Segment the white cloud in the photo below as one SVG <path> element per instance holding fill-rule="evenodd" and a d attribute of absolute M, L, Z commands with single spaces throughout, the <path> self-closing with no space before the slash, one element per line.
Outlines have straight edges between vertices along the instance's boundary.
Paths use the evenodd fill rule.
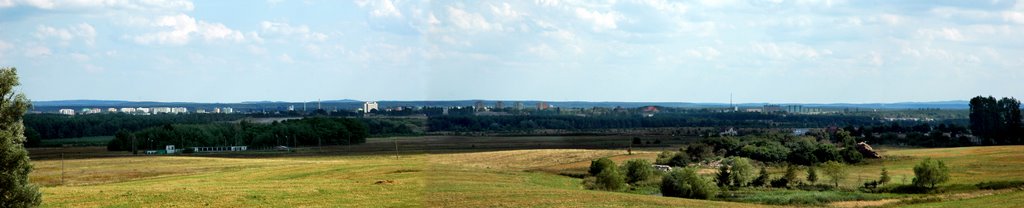
<path fill-rule="evenodd" d="M 790 60 L 801 59 L 816 59 L 823 55 L 828 55 L 832 53 L 830 50 L 825 50 L 821 51 L 805 45 L 794 43 L 785 43 L 779 44 L 772 42 L 762 43 L 756 42 L 751 44 L 751 46 L 754 52 L 776 59 Z"/>
<path fill-rule="evenodd" d="M 292 57 L 290 55 L 286 54 L 281 54 L 278 59 L 283 62 L 288 63 L 294 63 L 294 61 Z"/>
<path fill-rule="evenodd" d="M 323 41 L 328 40 L 329 36 L 323 33 L 311 31 L 308 26 L 304 25 L 297 26 L 293 26 L 287 23 L 277 22 L 264 21 L 260 23 L 263 34 L 282 36 L 297 36 L 303 39 L 309 41 Z"/>
<path fill-rule="evenodd" d="M 39 57 L 48 56 L 52 55 L 52 53 L 50 49 L 46 47 L 42 46 L 30 46 L 32 47 L 28 47 L 25 51 L 25 56 L 32 58 Z"/>
<path fill-rule="evenodd" d="M 962 41 L 966 40 L 966 39 L 957 28 L 946 28 L 938 29 L 920 29 L 917 31 L 919 36 L 926 38 L 930 40 L 937 39 L 939 38 L 951 41 Z"/>
<path fill-rule="evenodd" d="M 460 29 L 471 30 L 487 31 L 493 29 L 495 26 L 490 23 L 481 15 L 477 13 L 470 13 L 464 10 L 452 7 L 448 7 L 448 11 L 450 22 Z"/>
<path fill-rule="evenodd" d="M 2 60 L 4 59 L 6 55 L 6 51 L 13 49 L 14 47 L 13 45 L 9 43 L 2 40 L 0 40 L 0 60 Z"/>
<path fill-rule="evenodd" d="M 231 29 L 220 23 L 211 23 L 196 19 L 184 14 L 169 16 L 164 16 L 154 21 L 150 22 L 151 26 L 171 29 L 154 33 L 143 34 L 134 38 L 134 42 L 145 44 L 155 43 L 177 45 L 187 44 L 195 36 L 200 37 L 207 41 L 226 40 L 239 42 L 245 39 L 241 32 Z"/>
<path fill-rule="evenodd" d="M 148 0 L 136 1 L 114 0 L 75 0 L 65 1 L 43 0 L 0 0 L 0 8 L 7 7 L 24 6 L 47 10 L 78 10 L 101 9 L 121 9 L 145 11 L 193 11 L 194 5 L 190 0 Z"/>
<path fill-rule="evenodd" d="M 716 58 L 721 55 L 721 52 L 712 47 L 700 47 L 702 48 L 692 49 L 688 50 L 688 54 L 696 58 L 698 58 L 708 60 L 712 60 Z"/>
<path fill-rule="evenodd" d="M 511 8 L 511 5 L 507 3 L 504 3 L 500 6 L 490 5 L 491 10 L 496 16 L 504 18 L 506 20 L 511 20 L 519 18 L 521 14 Z"/>
<path fill-rule="evenodd" d="M 607 29 L 617 29 L 617 21 L 622 16 L 612 11 L 604 13 L 597 11 L 592 11 L 587 9 L 581 8 L 576 8 L 575 12 L 577 17 L 581 19 L 589 22 L 593 24 L 593 28 L 595 31 L 599 31 Z"/>
<path fill-rule="evenodd" d="M 80 24 L 66 28 L 56 28 L 44 25 L 39 25 L 35 34 L 36 37 L 40 39 L 55 38 L 61 40 L 63 44 L 66 44 L 73 39 L 78 38 L 82 39 L 86 44 L 93 45 L 97 34 L 95 28 L 86 23 L 80 23 Z"/>
<path fill-rule="evenodd" d="M 391 0 L 356 0 L 357 5 L 363 8 L 369 7 L 371 10 L 370 14 L 374 17 L 402 17 L 402 14 Z"/>

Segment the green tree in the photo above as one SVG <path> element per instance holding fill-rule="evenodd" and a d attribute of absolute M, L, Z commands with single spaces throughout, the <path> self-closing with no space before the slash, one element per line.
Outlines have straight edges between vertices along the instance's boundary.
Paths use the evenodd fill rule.
<path fill-rule="evenodd" d="M 798 170 L 798 166 L 790 164 L 791 165 L 788 165 L 785 173 L 783 177 L 781 177 L 787 181 L 787 186 L 789 185 L 798 183 L 799 178 L 797 174 Z"/>
<path fill-rule="evenodd" d="M 662 183 L 660 189 L 664 196 L 700 199 L 709 199 L 717 194 L 718 190 L 713 182 L 697 174 L 697 169 L 693 167 L 688 168 L 676 169 L 663 176 Z"/>
<path fill-rule="evenodd" d="M 15 68 L 0 68 L 0 207 L 29 207 L 38 206 L 41 202 L 41 194 L 36 185 L 31 184 L 28 177 L 33 168 L 24 145 L 25 141 L 22 117 L 29 108 L 31 104 L 24 94 L 15 91 L 15 87 L 20 85 Z"/>
<path fill-rule="evenodd" d="M 741 157 L 732 157 L 727 161 L 729 161 L 730 171 L 730 179 L 734 186 L 740 187 L 748 185 L 754 177 L 754 168 L 751 164 L 749 159 Z"/>
<path fill-rule="evenodd" d="M 913 182 L 914 186 L 923 187 L 935 188 L 937 184 L 943 183 L 949 180 L 950 176 L 948 168 L 943 161 L 927 158 L 913 168 L 915 175 Z"/>
<path fill-rule="evenodd" d="M 647 180 L 651 178 L 654 174 L 654 169 L 649 161 L 642 159 L 634 159 L 626 161 L 624 169 L 626 170 L 626 181 L 629 183 L 635 183 Z"/>
<path fill-rule="evenodd" d="M 768 172 L 765 166 L 762 166 L 759 172 L 759 173 L 758 177 L 754 179 L 751 183 L 752 186 L 759 187 L 766 185 L 767 185 L 770 179 L 769 177 L 770 177 Z"/>
<path fill-rule="evenodd" d="M 807 171 L 807 180 L 809 183 L 814 184 L 818 179 L 816 171 L 814 166 L 812 165 L 813 166 L 808 166 Z"/>
<path fill-rule="evenodd" d="M 846 178 L 848 173 L 847 173 L 845 165 L 841 163 L 834 161 L 829 161 L 822 164 L 821 167 L 823 173 L 830 178 L 830 181 L 836 186 L 834 187 L 839 187 L 838 182 Z"/>
<path fill-rule="evenodd" d="M 690 162 L 690 158 L 687 154 L 686 152 L 676 152 L 669 160 L 667 165 L 675 167 L 686 167 L 689 162 Z"/>
<path fill-rule="evenodd" d="M 878 180 L 879 184 L 883 184 L 887 183 L 891 181 L 891 179 L 886 168 L 883 167 L 882 170 L 879 181 Z"/>
<path fill-rule="evenodd" d="M 593 160 L 590 166 L 588 171 L 591 175 L 596 176 L 605 170 L 610 168 L 613 169 L 616 167 L 615 162 L 608 158 L 599 158 L 601 159 Z"/>
<path fill-rule="evenodd" d="M 605 169 L 596 175 L 595 182 L 595 188 L 602 190 L 606 190 L 615 191 L 623 189 L 626 185 L 623 175 L 618 172 L 617 168 L 612 166 Z"/>
<path fill-rule="evenodd" d="M 726 187 L 730 185 L 730 181 L 732 178 L 730 175 L 729 169 L 728 165 L 723 163 L 719 167 L 719 171 L 716 176 L 716 181 L 718 186 L 721 187 Z"/>
<path fill-rule="evenodd" d="M 853 147 L 852 146 L 848 146 L 842 150 L 841 153 L 842 156 L 845 161 L 850 164 L 855 164 L 861 162 L 863 159 L 863 155 L 857 150 Z"/>

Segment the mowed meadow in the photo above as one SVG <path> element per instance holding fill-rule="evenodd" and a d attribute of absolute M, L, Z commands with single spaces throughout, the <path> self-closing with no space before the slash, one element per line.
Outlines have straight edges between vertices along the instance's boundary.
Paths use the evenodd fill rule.
<path fill-rule="evenodd" d="M 620 150 L 544 149 L 540 150 L 510 150 L 458 153 L 427 153 L 396 155 L 385 153 L 375 154 L 328 156 L 275 156 L 252 158 L 233 158 L 190 156 L 151 156 L 68 159 L 63 161 L 64 172 L 61 178 L 61 159 L 33 160 L 36 169 L 31 176 L 32 181 L 43 186 L 44 207 L 381 207 L 762 207 L 768 205 L 673 198 L 660 196 L 586 190 L 581 179 L 565 176 L 585 172 L 590 160 L 609 156 L 618 163 L 633 158 L 655 159 L 657 152 L 638 150 L 631 156 Z M 986 181 L 1024 180 L 1024 150 L 1024 146 L 998 146 L 930 149 L 898 149 L 884 150 L 887 158 L 852 167 L 843 187 L 856 187 L 861 181 L 877 179 L 881 167 L 887 167 L 893 175 L 893 182 L 901 184 L 904 177 L 909 182 L 913 176 L 912 167 L 926 156 L 946 161 L 952 171 L 950 184 L 973 184 Z M 953 206 L 961 202 L 984 205 L 989 202 L 1013 205 L 1024 203 L 1021 190 L 991 192 L 915 205 Z M 701 171 L 710 175 L 714 171 Z"/>

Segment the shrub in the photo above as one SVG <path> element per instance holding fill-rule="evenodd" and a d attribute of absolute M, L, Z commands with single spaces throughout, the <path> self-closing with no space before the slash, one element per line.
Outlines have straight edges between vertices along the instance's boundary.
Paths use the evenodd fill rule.
<path fill-rule="evenodd" d="M 799 179 L 797 175 L 798 167 L 799 166 L 793 165 L 788 165 L 786 171 L 786 172 L 783 177 L 788 182 L 790 186 L 799 182 Z"/>
<path fill-rule="evenodd" d="M 927 158 L 919 164 L 914 167 L 915 178 L 913 180 L 913 184 L 916 186 L 923 187 L 927 186 L 933 190 L 936 186 L 936 185 L 948 181 L 950 177 L 949 174 L 949 169 L 944 162 L 937 160 L 932 160 L 931 158 Z"/>
<path fill-rule="evenodd" d="M 667 165 L 669 164 L 669 160 L 676 155 L 676 152 L 668 151 L 664 151 L 660 153 L 659 154 L 655 160 L 655 164 L 662 165 Z"/>
<path fill-rule="evenodd" d="M 642 144 L 642 140 L 638 137 L 633 137 L 632 140 L 632 144 Z"/>
<path fill-rule="evenodd" d="M 614 169 L 615 165 L 614 161 L 611 160 L 607 158 L 600 158 L 600 159 L 592 161 L 588 172 L 591 175 L 595 176 L 599 174 L 606 169 L 610 169 L 608 168 Z"/>
<path fill-rule="evenodd" d="M 668 165 L 670 166 L 679 167 L 685 167 L 690 162 L 689 157 L 685 152 L 676 152 L 676 154 L 668 161 Z"/>
<path fill-rule="evenodd" d="M 725 164 L 721 164 L 719 168 L 719 171 L 716 176 L 716 181 L 718 186 L 721 187 L 726 187 L 730 185 L 730 180 L 733 178 L 730 176 L 729 167 Z"/>
<path fill-rule="evenodd" d="M 717 194 L 718 190 L 711 181 L 698 175 L 696 168 L 690 168 L 676 169 L 664 176 L 662 180 L 661 191 L 664 196 L 665 196 L 700 199 L 709 199 Z"/>
<path fill-rule="evenodd" d="M 1024 181 L 988 181 L 990 182 L 985 182 L 979 183 L 975 186 L 981 189 L 1003 189 L 1020 187 L 1024 186 Z"/>
<path fill-rule="evenodd" d="M 818 179 L 817 174 L 815 170 L 814 166 L 808 166 L 807 173 L 807 181 L 812 184 L 813 184 L 818 181 L 816 180 Z"/>
<path fill-rule="evenodd" d="M 770 179 L 769 180 L 769 175 L 767 171 L 765 166 L 762 166 L 759 173 L 758 177 L 754 179 L 751 183 L 752 186 L 757 187 L 761 187 L 767 185 Z"/>
<path fill-rule="evenodd" d="M 891 181 L 891 178 L 888 173 L 887 169 L 883 167 L 882 170 L 879 181 L 878 182 L 883 185 Z"/>
<path fill-rule="evenodd" d="M 625 184 L 624 177 L 619 173 L 617 169 L 613 167 L 607 168 L 596 175 L 594 185 L 594 189 L 615 191 L 625 188 Z"/>
<path fill-rule="evenodd" d="M 778 188 L 787 188 L 789 183 L 789 179 L 788 181 L 785 177 L 783 177 L 771 181 L 770 184 L 771 187 Z"/>
<path fill-rule="evenodd" d="M 854 147 L 850 146 L 852 147 L 847 147 L 841 151 L 841 154 L 844 160 L 845 161 L 850 164 L 855 164 L 861 162 L 863 159 L 863 155 L 857 150 Z"/>
<path fill-rule="evenodd" d="M 626 181 L 631 184 L 650 179 L 654 174 L 654 170 L 651 163 L 649 161 L 642 159 L 633 159 L 628 161 L 624 164 L 624 168 L 626 171 Z"/>

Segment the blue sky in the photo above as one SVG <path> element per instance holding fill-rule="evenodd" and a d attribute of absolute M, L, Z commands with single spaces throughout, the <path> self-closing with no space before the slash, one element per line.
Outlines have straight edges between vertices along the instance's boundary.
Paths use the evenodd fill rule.
<path fill-rule="evenodd" d="M 809 103 L 965 100 L 978 94 L 1024 98 L 1024 2 L 1011 1 L 875 0 L 851 1 L 836 0 L 686 1 L 436 1 L 363 0 L 357 1 L 214 1 L 162 0 L 132 1 L 108 0 L 0 0 L 0 65 L 18 67 L 23 91 L 32 100 L 99 99 L 162 101 L 229 102 L 266 100 L 303 101 L 322 99 L 397 100 L 519 99 L 540 100 L 728 102 L 730 92 L 738 102 L 802 102 Z"/>

